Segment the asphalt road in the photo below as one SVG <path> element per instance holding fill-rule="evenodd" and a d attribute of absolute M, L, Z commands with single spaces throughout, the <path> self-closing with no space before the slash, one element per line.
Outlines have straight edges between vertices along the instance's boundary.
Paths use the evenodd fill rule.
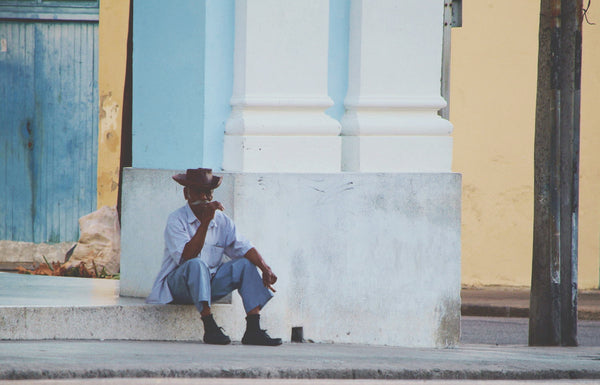
<path fill-rule="evenodd" d="M 517 345 L 528 345 L 528 318 L 506 318 L 484 317 L 462 317 L 461 326 L 461 343 L 468 344 Z M 600 346 L 600 321 L 578 321 L 578 340 L 579 346 Z"/>

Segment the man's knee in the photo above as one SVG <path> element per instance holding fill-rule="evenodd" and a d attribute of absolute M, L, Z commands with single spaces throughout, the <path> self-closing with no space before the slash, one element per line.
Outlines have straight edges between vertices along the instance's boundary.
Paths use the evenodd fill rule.
<path fill-rule="evenodd" d="M 255 266 L 251 261 L 246 258 L 240 258 L 239 263 L 241 264 L 243 268 L 246 268 L 255 267 Z"/>
<path fill-rule="evenodd" d="M 240 277 L 244 277 L 245 279 L 262 281 L 262 279 L 258 269 L 251 261 L 245 258 L 241 258 L 240 263 L 239 269 L 240 273 Z"/>
<path fill-rule="evenodd" d="M 242 258 L 231 261 L 229 264 L 227 271 L 230 271 L 231 277 L 234 282 L 241 282 L 243 278 L 251 278 L 255 276 L 260 278 L 256 266 L 250 261 L 246 258 Z"/>
<path fill-rule="evenodd" d="M 199 274 L 203 275 L 209 273 L 209 269 L 205 262 L 203 261 L 199 258 L 194 258 L 185 262 L 185 268 L 189 275 L 190 274 Z"/>

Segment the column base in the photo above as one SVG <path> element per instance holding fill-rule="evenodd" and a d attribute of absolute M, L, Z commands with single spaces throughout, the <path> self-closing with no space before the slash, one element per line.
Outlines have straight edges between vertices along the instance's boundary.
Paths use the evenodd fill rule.
<path fill-rule="evenodd" d="M 261 172 L 339 172 L 341 156 L 341 138 L 337 136 L 259 136 L 225 135 L 224 142 L 224 149 L 223 170 L 228 171 Z"/>
<path fill-rule="evenodd" d="M 452 136 L 342 136 L 342 170 L 360 172 L 451 172 L 452 148 Z"/>

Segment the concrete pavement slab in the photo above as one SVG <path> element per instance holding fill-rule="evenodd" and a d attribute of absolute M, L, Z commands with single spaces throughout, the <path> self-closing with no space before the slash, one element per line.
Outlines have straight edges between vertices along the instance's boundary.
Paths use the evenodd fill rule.
<path fill-rule="evenodd" d="M 135 299 L 119 297 L 119 280 L 66 277 L 58 277 L 35 275 L 28 275 L 0 272 L 0 307 L 17 307 L 33 306 L 56 307 L 124 305 L 137 302 Z"/>
<path fill-rule="evenodd" d="M 0 341 L 0 379 L 32 379 L 176 377 L 191 378 L 272 378 L 327 379 L 581 379 L 600 379 L 600 351 L 597 347 L 549 348 L 516 346 L 467 345 L 452 349 L 426 349 L 334 344 L 287 344 L 274 348 L 239 345 L 216 346 L 199 343 L 137 341 L 79 341 Z"/>

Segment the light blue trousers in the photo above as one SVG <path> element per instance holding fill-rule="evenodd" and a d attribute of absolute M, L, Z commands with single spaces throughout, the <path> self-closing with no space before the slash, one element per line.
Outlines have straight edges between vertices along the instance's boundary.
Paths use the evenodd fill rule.
<path fill-rule="evenodd" d="M 212 301 L 221 298 L 237 289 L 242 298 L 245 311 L 248 312 L 258 306 L 262 309 L 267 302 L 274 296 L 264 285 L 255 265 L 245 258 L 236 259 L 225 263 L 219 267 L 211 279 L 208 266 L 198 258 L 194 258 L 185 262 L 167 275 L 167 283 L 174 299 L 171 303 L 184 304 L 194 304 L 200 313 L 204 307 L 203 302 L 207 302 L 210 307 Z"/>

